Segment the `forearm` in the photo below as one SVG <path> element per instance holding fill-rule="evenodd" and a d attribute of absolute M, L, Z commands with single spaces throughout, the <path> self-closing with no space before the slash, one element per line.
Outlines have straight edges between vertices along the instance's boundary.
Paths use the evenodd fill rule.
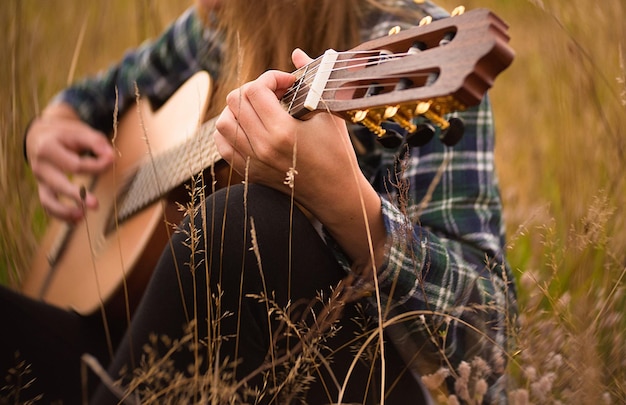
<path fill-rule="evenodd" d="M 385 250 L 387 234 L 381 210 L 381 201 L 379 196 L 360 172 L 351 172 L 345 176 L 347 180 L 344 185 L 332 187 L 333 192 L 327 192 L 311 198 L 316 201 L 312 212 L 339 245 L 350 260 L 352 269 L 358 274 L 371 274 L 379 268 L 385 259 Z M 334 182 L 331 178 L 326 182 Z"/>
<path fill-rule="evenodd" d="M 412 336 L 408 341 L 417 342 L 418 346 L 434 344 L 454 364 L 478 355 L 489 362 L 496 360 L 501 350 L 506 350 L 505 336 L 508 324 L 515 316 L 515 289 L 504 275 L 507 271 L 506 263 L 490 260 L 482 251 L 460 241 L 446 239 L 419 225 L 412 224 L 403 213 L 387 201 L 383 199 L 383 211 L 388 237 L 386 260 L 378 271 L 378 291 L 369 300 L 376 307 L 379 298 L 384 321 L 396 318 L 401 324 L 399 331 L 404 336 Z M 373 280 L 366 280 L 369 284 L 373 287 Z"/>

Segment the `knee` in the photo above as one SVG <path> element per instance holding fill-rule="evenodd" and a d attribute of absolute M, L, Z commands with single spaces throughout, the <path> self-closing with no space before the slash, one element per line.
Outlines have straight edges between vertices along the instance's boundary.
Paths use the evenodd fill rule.
<path fill-rule="evenodd" d="M 303 214 L 288 195 L 266 186 L 255 184 L 238 184 L 217 191 L 205 199 L 204 210 L 200 210 L 204 215 L 195 215 L 194 221 L 196 228 L 206 229 L 207 222 L 213 225 L 213 229 L 218 229 L 224 224 L 228 227 L 232 226 L 240 228 L 252 217 L 257 224 L 266 223 L 271 227 L 289 220 L 291 214 L 297 221 Z"/>

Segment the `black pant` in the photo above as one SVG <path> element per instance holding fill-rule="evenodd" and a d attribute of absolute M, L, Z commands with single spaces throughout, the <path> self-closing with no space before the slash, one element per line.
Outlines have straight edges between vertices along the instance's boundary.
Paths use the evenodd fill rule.
<path fill-rule="evenodd" d="M 238 358 L 235 377 L 239 380 L 290 351 L 292 361 L 287 367 L 266 370 L 266 383 L 271 387 L 280 382 L 300 353 L 298 333 L 307 333 L 317 318 L 306 311 L 307 316 L 301 317 L 304 308 L 318 297 L 325 297 L 313 307 L 318 316 L 331 290 L 346 274 L 303 212 L 292 207 L 289 197 L 268 188 L 251 185 L 247 191 L 241 185 L 208 196 L 204 211 L 185 221 L 172 240 L 173 250 L 165 249 L 132 322 L 109 367 L 109 374 L 117 380 L 121 371 L 142 365 L 141 356 L 149 361 L 146 370 L 165 357 L 190 382 L 189 366 L 196 364 L 200 373 L 206 372 L 208 359 L 214 360 L 218 354 L 222 378 L 232 368 L 222 365 Z M 39 388 L 48 395 L 64 398 L 71 404 L 79 401 L 81 389 L 78 357 L 84 352 L 90 352 L 106 364 L 107 359 L 101 325 L 96 320 L 61 311 L 8 294 L 2 294 L 2 314 L 15 305 L 19 307 L 4 324 L 19 326 L 2 334 L 1 348 L 21 348 L 22 358 L 33 363 L 33 373 L 41 373 L 31 391 Z M 337 388 L 321 359 L 327 360 L 337 381 L 342 383 L 359 344 L 354 337 L 362 332 L 363 314 L 353 302 L 343 308 L 343 319 L 319 336 L 329 338 L 318 342 L 304 359 L 313 378 L 305 403 L 314 404 L 330 403 L 337 398 Z M 392 345 L 388 344 L 385 349 L 387 366 L 386 381 L 395 387 L 386 403 L 420 403 L 421 389 L 408 374 Z M 363 403 L 368 396 L 375 402 L 380 396 L 375 384 L 381 379 L 374 366 L 360 360 L 349 381 L 344 401 Z M 199 343 L 196 347 L 183 344 L 179 350 L 169 353 L 173 340 L 189 338 L 188 320 L 193 320 Z M 307 320 L 294 329 L 285 328 L 278 311 L 288 307 L 293 310 L 289 317 Z M 91 400 L 95 404 L 116 403 L 115 397 L 102 384 Z M 167 381 L 160 380 L 155 385 L 141 384 L 137 389 L 154 391 L 168 385 Z M 262 374 L 258 374 L 249 384 L 263 384 Z M 193 247 L 190 236 L 193 229 L 199 231 Z M 374 355 L 378 345 L 373 344 L 367 352 Z M 268 323 L 268 307 L 273 315 Z M 153 340 L 151 336 L 170 338 Z M 291 332 L 288 338 L 284 334 L 285 329 Z M 130 383 L 128 372 L 124 381 Z M 146 353 L 158 353 L 152 358 Z M 277 349 L 270 354 L 269 347 Z"/>

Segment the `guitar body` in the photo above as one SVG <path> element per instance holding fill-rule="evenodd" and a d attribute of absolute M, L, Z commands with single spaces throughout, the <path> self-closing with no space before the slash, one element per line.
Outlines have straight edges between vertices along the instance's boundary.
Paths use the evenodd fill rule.
<path fill-rule="evenodd" d="M 110 170 L 94 179 L 76 179 L 97 196 L 100 205 L 97 210 L 88 212 L 85 219 L 73 226 L 52 219 L 23 286 L 23 291 L 27 296 L 86 315 L 96 312 L 103 303 L 111 313 L 124 314 L 126 309 L 125 290 L 128 290 L 129 308 L 135 307 L 158 259 L 169 238 L 170 231 L 166 222 L 177 223 L 183 216 L 166 196 L 116 224 L 115 218 L 118 199 L 139 163 L 175 146 L 194 134 L 203 119 L 208 103 L 210 79 L 205 71 L 189 79 L 158 111 L 153 112 L 147 102 L 141 102 L 125 114 L 119 124 L 114 146 L 118 152 L 116 162 Z"/>

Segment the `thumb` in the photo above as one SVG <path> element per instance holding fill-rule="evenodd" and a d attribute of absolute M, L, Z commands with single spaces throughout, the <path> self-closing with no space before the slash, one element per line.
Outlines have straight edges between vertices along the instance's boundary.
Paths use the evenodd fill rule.
<path fill-rule="evenodd" d="M 304 51 L 298 48 L 296 48 L 292 53 L 292 61 L 297 70 L 298 69 L 313 61 L 313 59 L 308 56 Z"/>

